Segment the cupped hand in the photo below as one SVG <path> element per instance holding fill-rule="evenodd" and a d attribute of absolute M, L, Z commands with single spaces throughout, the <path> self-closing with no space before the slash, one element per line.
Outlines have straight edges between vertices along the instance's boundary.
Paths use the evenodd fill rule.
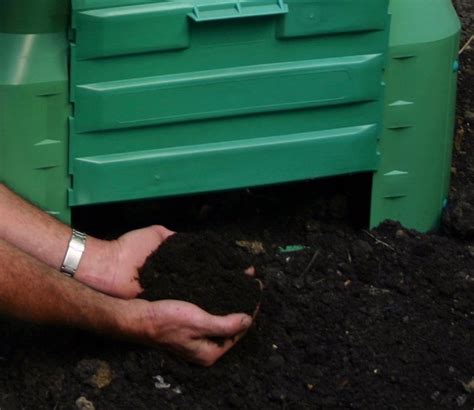
<path fill-rule="evenodd" d="M 137 299 L 129 302 L 133 305 L 131 313 L 134 318 L 131 322 L 134 329 L 133 333 L 140 342 L 156 347 L 160 346 L 177 354 L 186 360 L 205 366 L 211 366 L 225 353 L 234 346 L 252 324 L 252 317 L 242 313 L 236 313 L 223 316 L 211 315 L 197 306 L 188 302 L 173 300 L 166 300 L 151 302 Z M 216 343 L 216 339 L 223 342 Z"/>
<path fill-rule="evenodd" d="M 112 241 L 101 241 L 94 238 L 88 238 L 86 245 L 86 251 L 76 274 L 75 278 L 88 286 L 107 294 L 124 299 L 132 299 L 142 292 L 139 280 L 139 270 L 143 265 L 150 254 L 154 251 L 170 236 L 174 234 L 174 232 L 162 226 L 155 225 L 129 232 Z"/>
<path fill-rule="evenodd" d="M 124 298 L 133 298 L 143 291 L 139 282 L 139 270 L 145 262 L 148 256 L 152 253 L 170 236 L 175 233 L 162 226 L 154 225 L 149 227 L 129 232 L 120 237 L 115 242 L 116 248 L 116 264 L 114 269 L 115 279 L 113 285 L 115 295 Z"/>

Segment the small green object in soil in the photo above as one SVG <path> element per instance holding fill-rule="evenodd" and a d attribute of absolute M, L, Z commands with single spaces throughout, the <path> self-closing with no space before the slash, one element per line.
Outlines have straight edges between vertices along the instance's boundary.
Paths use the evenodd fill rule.
<path fill-rule="evenodd" d="M 290 245 L 283 247 L 279 247 L 278 250 L 281 253 L 285 253 L 298 252 L 306 249 L 307 248 L 306 246 L 298 245 Z"/>

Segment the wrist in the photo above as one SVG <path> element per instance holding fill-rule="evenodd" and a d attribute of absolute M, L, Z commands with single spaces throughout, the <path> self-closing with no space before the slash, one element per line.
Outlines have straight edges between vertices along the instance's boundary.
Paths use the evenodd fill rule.
<path fill-rule="evenodd" d="M 86 246 L 79 265 L 74 277 L 78 281 L 92 288 L 106 293 L 110 293 L 110 289 L 113 281 L 113 272 L 116 265 L 117 252 L 116 251 L 116 241 L 107 241 L 88 236 Z"/>
<path fill-rule="evenodd" d="M 159 328 L 156 318 L 156 313 L 154 310 L 151 302 L 139 299 L 131 299 L 133 300 L 122 301 L 126 306 L 120 319 L 120 326 L 124 335 L 126 335 L 132 341 L 143 344 L 156 346 L 156 342 Z"/>
<path fill-rule="evenodd" d="M 100 309 L 97 316 L 93 319 L 92 324 L 90 323 L 82 327 L 92 330 L 100 334 L 106 334 L 117 338 L 134 340 L 132 337 L 134 328 L 131 316 L 129 313 L 130 307 L 128 304 L 131 301 L 126 301 L 121 299 L 112 297 L 107 295 L 99 295 L 103 298 Z"/>
<path fill-rule="evenodd" d="M 61 272 L 70 277 L 74 277 L 79 265 L 83 255 L 85 248 L 87 237 L 87 235 L 73 229 L 72 233 L 64 259 L 61 268 Z"/>

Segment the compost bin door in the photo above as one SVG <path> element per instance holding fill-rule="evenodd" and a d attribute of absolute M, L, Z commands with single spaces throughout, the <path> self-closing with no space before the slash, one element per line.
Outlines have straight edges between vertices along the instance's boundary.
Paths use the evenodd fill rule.
<path fill-rule="evenodd" d="M 70 205 L 76 205 L 154 197 L 258 185 L 347 173 L 375 170 L 377 166 L 377 139 L 381 126 L 383 89 L 382 76 L 388 36 L 388 0 L 250 0 L 214 1 L 72 0 L 71 54 L 71 100 L 74 108 L 70 123 L 70 149 L 69 166 L 73 181 L 69 199 Z"/>

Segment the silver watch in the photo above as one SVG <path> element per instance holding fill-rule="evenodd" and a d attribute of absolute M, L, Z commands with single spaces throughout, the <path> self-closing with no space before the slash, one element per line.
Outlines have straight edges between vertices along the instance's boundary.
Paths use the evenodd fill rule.
<path fill-rule="evenodd" d="M 61 267 L 61 271 L 69 277 L 73 277 L 77 270 L 83 254 L 85 247 L 87 237 L 86 234 L 80 232 L 73 229 L 71 238 L 69 242 L 68 248 Z"/>

